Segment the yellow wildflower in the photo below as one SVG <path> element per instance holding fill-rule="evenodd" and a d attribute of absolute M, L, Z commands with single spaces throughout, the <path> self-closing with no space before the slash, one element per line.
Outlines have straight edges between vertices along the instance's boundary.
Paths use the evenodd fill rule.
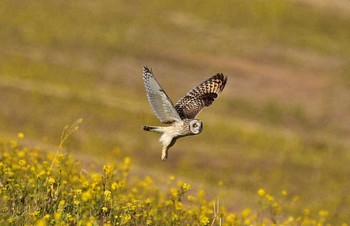
<path fill-rule="evenodd" d="M 131 160 L 131 158 L 129 157 L 125 157 L 124 160 L 123 164 L 120 166 L 120 169 L 126 171 L 128 171 L 130 166 Z M 124 176 L 126 176 L 125 174 Z"/>
<path fill-rule="evenodd" d="M 145 181 L 147 184 L 152 184 L 153 182 L 152 178 L 150 176 L 146 176 Z"/>
<path fill-rule="evenodd" d="M 118 183 L 114 182 L 113 182 L 111 186 L 112 190 L 115 190 L 119 188 L 119 187 Z"/>
<path fill-rule="evenodd" d="M 319 212 L 319 216 L 325 218 L 327 218 L 329 216 L 329 212 L 326 210 L 320 210 Z"/>
<path fill-rule="evenodd" d="M 81 197 L 83 202 L 85 202 L 89 201 L 92 197 L 91 192 L 89 191 L 85 191 L 87 192 L 82 193 L 82 197 Z"/>
<path fill-rule="evenodd" d="M 104 196 L 106 201 L 110 201 L 111 199 L 111 191 L 107 190 L 105 191 L 104 192 Z"/>
<path fill-rule="evenodd" d="M 62 213 L 58 212 L 54 214 L 54 217 L 56 221 L 60 219 L 61 219 Z"/>
<path fill-rule="evenodd" d="M 70 214 L 68 212 L 67 217 L 68 221 L 74 221 L 74 217 Z"/>
<path fill-rule="evenodd" d="M 175 207 L 176 210 L 181 210 L 183 206 L 181 202 L 176 202 Z"/>
<path fill-rule="evenodd" d="M 228 214 L 226 218 L 226 219 L 228 223 L 232 223 L 235 222 L 236 218 L 236 216 L 235 215 L 231 213 L 232 214 Z"/>
<path fill-rule="evenodd" d="M 42 220 L 37 221 L 35 225 L 38 226 L 46 226 L 47 225 L 45 220 L 44 219 L 40 219 Z"/>
<path fill-rule="evenodd" d="M 185 193 L 187 191 L 190 190 L 191 186 L 189 185 L 191 184 L 183 183 L 182 188 Z"/>
<path fill-rule="evenodd" d="M 131 219 L 131 215 L 129 214 L 125 214 L 121 216 L 122 220 L 122 224 L 127 224 Z"/>
<path fill-rule="evenodd" d="M 59 203 L 58 209 L 62 211 L 64 207 L 65 203 L 65 200 L 61 200 Z"/>
<path fill-rule="evenodd" d="M 55 179 L 51 177 L 49 177 L 48 181 L 50 185 L 51 183 L 51 185 L 55 183 Z"/>
<path fill-rule="evenodd" d="M 294 217 L 293 216 L 289 216 L 289 217 L 286 221 L 286 222 L 284 223 L 289 224 L 294 222 Z"/>
<path fill-rule="evenodd" d="M 43 170 L 42 170 L 37 174 L 37 178 L 38 178 L 46 174 L 47 173 Z"/>
<path fill-rule="evenodd" d="M 176 221 L 180 219 L 179 218 L 177 214 L 176 213 L 172 213 L 172 221 Z"/>
<path fill-rule="evenodd" d="M 274 197 L 272 195 L 268 194 L 265 195 L 266 200 L 270 202 L 274 201 Z"/>
<path fill-rule="evenodd" d="M 243 210 L 241 214 L 243 218 L 244 217 L 245 218 L 249 216 L 251 212 L 251 209 L 247 208 Z"/>
<path fill-rule="evenodd" d="M 19 163 L 20 166 L 25 166 L 26 165 L 26 161 L 24 160 L 20 160 Z"/>
<path fill-rule="evenodd" d="M 83 188 L 88 188 L 89 186 L 89 181 L 84 181 L 83 184 Z"/>
<path fill-rule="evenodd" d="M 178 190 L 174 188 L 172 188 L 170 192 L 171 192 L 172 197 L 177 197 L 178 195 Z"/>
<path fill-rule="evenodd" d="M 167 200 L 165 203 L 166 206 L 170 206 L 174 203 L 170 200 Z"/>
<path fill-rule="evenodd" d="M 200 216 L 200 221 L 201 225 L 209 225 L 209 218 L 205 216 Z"/>
<path fill-rule="evenodd" d="M 103 169 L 106 176 L 110 176 L 112 173 L 114 169 L 114 166 L 111 164 L 107 164 L 103 166 Z"/>
<path fill-rule="evenodd" d="M 149 205 L 150 203 L 151 205 L 151 201 L 152 202 L 150 198 L 148 198 L 145 200 L 145 204 Z"/>
<path fill-rule="evenodd" d="M 77 195 L 81 195 L 82 191 L 82 189 L 75 189 L 75 194 Z"/>
<path fill-rule="evenodd" d="M 286 190 L 282 190 L 281 193 L 283 196 L 287 196 L 288 194 Z"/>
<path fill-rule="evenodd" d="M 91 176 L 94 182 L 100 182 L 102 179 L 100 174 L 96 173 L 92 173 Z"/>
<path fill-rule="evenodd" d="M 124 164 L 129 165 L 131 162 L 131 158 L 129 157 L 125 157 L 124 160 Z"/>
<path fill-rule="evenodd" d="M 17 134 L 17 136 L 19 139 L 23 139 L 24 138 L 24 134 L 21 132 Z"/>
<path fill-rule="evenodd" d="M 195 201 L 195 197 L 194 197 L 190 195 L 187 197 L 187 200 L 192 202 Z"/>
<path fill-rule="evenodd" d="M 23 151 L 18 151 L 17 154 L 17 156 L 21 158 L 25 157 L 26 153 Z"/>
<path fill-rule="evenodd" d="M 266 193 L 264 189 L 262 188 L 260 188 L 257 192 L 257 194 L 261 197 L 263 197 Z"/>
<path fill-rule="evenodd" d="M 244 221 L 244 225 L 251 225 L 251 220 L 249 219 L 245 219 Z"/>

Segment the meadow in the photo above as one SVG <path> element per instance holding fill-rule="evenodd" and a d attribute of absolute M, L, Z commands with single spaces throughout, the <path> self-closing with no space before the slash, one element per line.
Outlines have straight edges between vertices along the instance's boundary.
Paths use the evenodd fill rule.
<path fill-rule="evenodd" d="M 220 216 L 223 224 L 244 225 L 246 215 L 249 224 L 273 224 L 271 196 L 282 209 L 278 213 L 278 224 L 287 223 L 288 219 L 299 220 L 297 225 L 308 217 L 315 223 L 338 225 L 349 223 L 350 155 L 350 91 L 350 15 L 349 4 L 343 1 L 330 5 L 320 0 L 233 1 L 221 0 L 213 2 L 191 1 L 80 1 L 6 1 L 0 1 L 0 84 L 1 192 L 2 219 L 9 223 L 31 224 L 35 222 L 53 224 L 57 222 L 83 224 L 88 222 L 117 224 L 129 210 L 122 208 L 131 204 L 142 221 L 133 224 L 163 225 L 164 221 L 189 224 L 205 219 L 209 226 L 213 221 L 218 226 Z M 180 139 L 171 150 L 167 162 L 160 161 L 160 146 L 157 135 L 142 131 L 141 125 L 159 125 L 146 99 L 142 78 L 143 65 L 149 66 L 174 103 L 196 84 L 213 74 L 221 72 L 228 76 L 228 83 L 223 93 L 211 108 L 205 110 L 198 116 L 205 123 L 201 136 Z M 61 128 L 79 118 L 84 118 L 79 130 L 60 147 Z M 169 220 L 176 209 L 175 195 L 182 194 L 178 221 Z M 81 195 L 88 191 L 95 192 L 93 197 L 84 203 Z M 220 214 L 214 218 L 213 203 L 220 204 Z M 125 187 L 112 190 L 112 183 L 124 182 Z M 125 162 L 131 160 L 132 166 L 126 170 Z M 59 161 L 53 161 L 56 152 L 60 153 Z M 147 197 L 152 205 L 145 208 Z M 106 190 L 110 191 L 111 198 L 104 194 Z M 24 138 L 18 138 L 17 133 L 24 134 Z M 81 205 L 73 205 L 78 198 Z M 104 172 L 111 167 L 109 176 Z"/>
<path fill-rule="evenodd" d="M 136 225 L 268 225 L 324 225 L 330 213 L 326 210 L 320 210 L 315 214 L 306 208 L 295 217 L 284 205 L 292 205 L 299 200 L 298 196 L 289 196 L 286 190 L 281 191 L 277 199 L 262 188 L 257 191 L 257 203 L 255 209 L 246 208 L 239 212 L 230 212 L 224 207 L 220 206 L 220 199 L 209 201 L 204 190 L 190 193 L 191 184 L 176 179 L 173 175 L 169 176 L 166 184 L 159 185 L 149 176 L 142 178 L 130 176 L 131 157 L 120 158 L 120 154 L 116 150 L 114 158 L 118 160 L 111 163 L 106 163 L 97 171 L 85 166 L 63 151 L 64 144 L 71 135 L 79 130 L 82 118 L 64 128 L 59 145 L 56 152 L 41 151 L 39 147 L 31 148 L 23 145 L 24 133 L 19 133 L 16 140 L 1 141 L 0 184 L 1 205 L 0 210 L 0 224 L 5 225 Z"/>

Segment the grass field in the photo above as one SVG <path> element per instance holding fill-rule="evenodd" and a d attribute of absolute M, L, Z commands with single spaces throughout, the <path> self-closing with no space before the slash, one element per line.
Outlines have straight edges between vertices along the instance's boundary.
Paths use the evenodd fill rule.
<path fill-rule="evenodd" d="M 288 207 L 288 213 L 297 213 L 307 208 L 316 213 L 323 209 L 329 212 L 327 222 L 334 225 L 350 222 L 350 199 L 348 195 L 350 187 L 350 113 L 350 15 L 347 4 L 340 8 L 321 4 L 322 0 L 274 1 L 232 1 L 222 0 L 213 2 L 191 1 L 83 1 L 77 0 L 69 2 L 49 1 L 1 1 L 0 7 L 0 135 L 2 140 L 13 140 L 20 131 L 26 137 L 21 141 L 25 146 L 55 151 L 60 139 L 62 128 L 79 118 L 85 119 L 78 133 L 71 136 L 65 146 L 65 151 L 81 161 L 83 166 L 117 162 L 114 152 L 118 149 L 122 157 L 130 156 L 134 165 L 130 173 L 141 178 L 149 176 L 162 185 L 171 175 L 189 183 L 193 191 L 204 189 L 210 199 L 220 198 L 220 204 L 230 211 L 239 213 L 248 207 L 256 209 L 257 191 L 262 188 L 276 195 L 285 190 L 292 196 L 300 197 L 299 201 Z M 142 65 L 150 66 L 158 80 L 174 101 L 181 97 L 192 87 L 212 74 L 221 72 L 228 76 L 228 83 L 223 93 L 211 108 L 205 110 L 198 117 L 204 121 L 204 132 L 199 136 L 181 139 L 170 151 L 169 159 L 165 162 L 160 161 L 160 146 L 157 135 L 143 132 L 140 125 L 159 124 L 146 99 L 142 78 Z"/>

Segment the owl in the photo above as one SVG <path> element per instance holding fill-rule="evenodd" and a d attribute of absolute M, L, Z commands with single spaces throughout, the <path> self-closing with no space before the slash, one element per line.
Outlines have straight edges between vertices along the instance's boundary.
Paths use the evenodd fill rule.
<path fill-rule="evenodd" d="M 206 107 L 210 106 L 223 90 L 227 81 L 227 77 L 220 73 L 214 75 L 201 83 L 191 90 L 174 105 L 171 100 L 154 77 L 151 70 L 144 66 L 143 71 L 143 78 L 148 100 L 155 114 L 160 121 L 161 122 L 170 126 L 143 126 L 144 130 L 161 134 L 159 141 L 163 145 L 162 149 L 161 160 L 167 160 L 169 148 L 173 146 L 178 138 L 194 135 L 197 135 L 201 133 L 203 128 L 203 124 L 201 120 L 196 119 L 196 116 Z"/>

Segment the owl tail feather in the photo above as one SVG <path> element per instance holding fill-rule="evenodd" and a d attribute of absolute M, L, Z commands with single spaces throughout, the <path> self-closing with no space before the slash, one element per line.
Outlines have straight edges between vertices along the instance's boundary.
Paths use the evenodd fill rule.
<path fill-rule="evenodd" d="M 143 130 L 153 132 L 162 133 L 163 131 L 162 132 L 161 127 L 153 126 L 143 126 Z"/>

